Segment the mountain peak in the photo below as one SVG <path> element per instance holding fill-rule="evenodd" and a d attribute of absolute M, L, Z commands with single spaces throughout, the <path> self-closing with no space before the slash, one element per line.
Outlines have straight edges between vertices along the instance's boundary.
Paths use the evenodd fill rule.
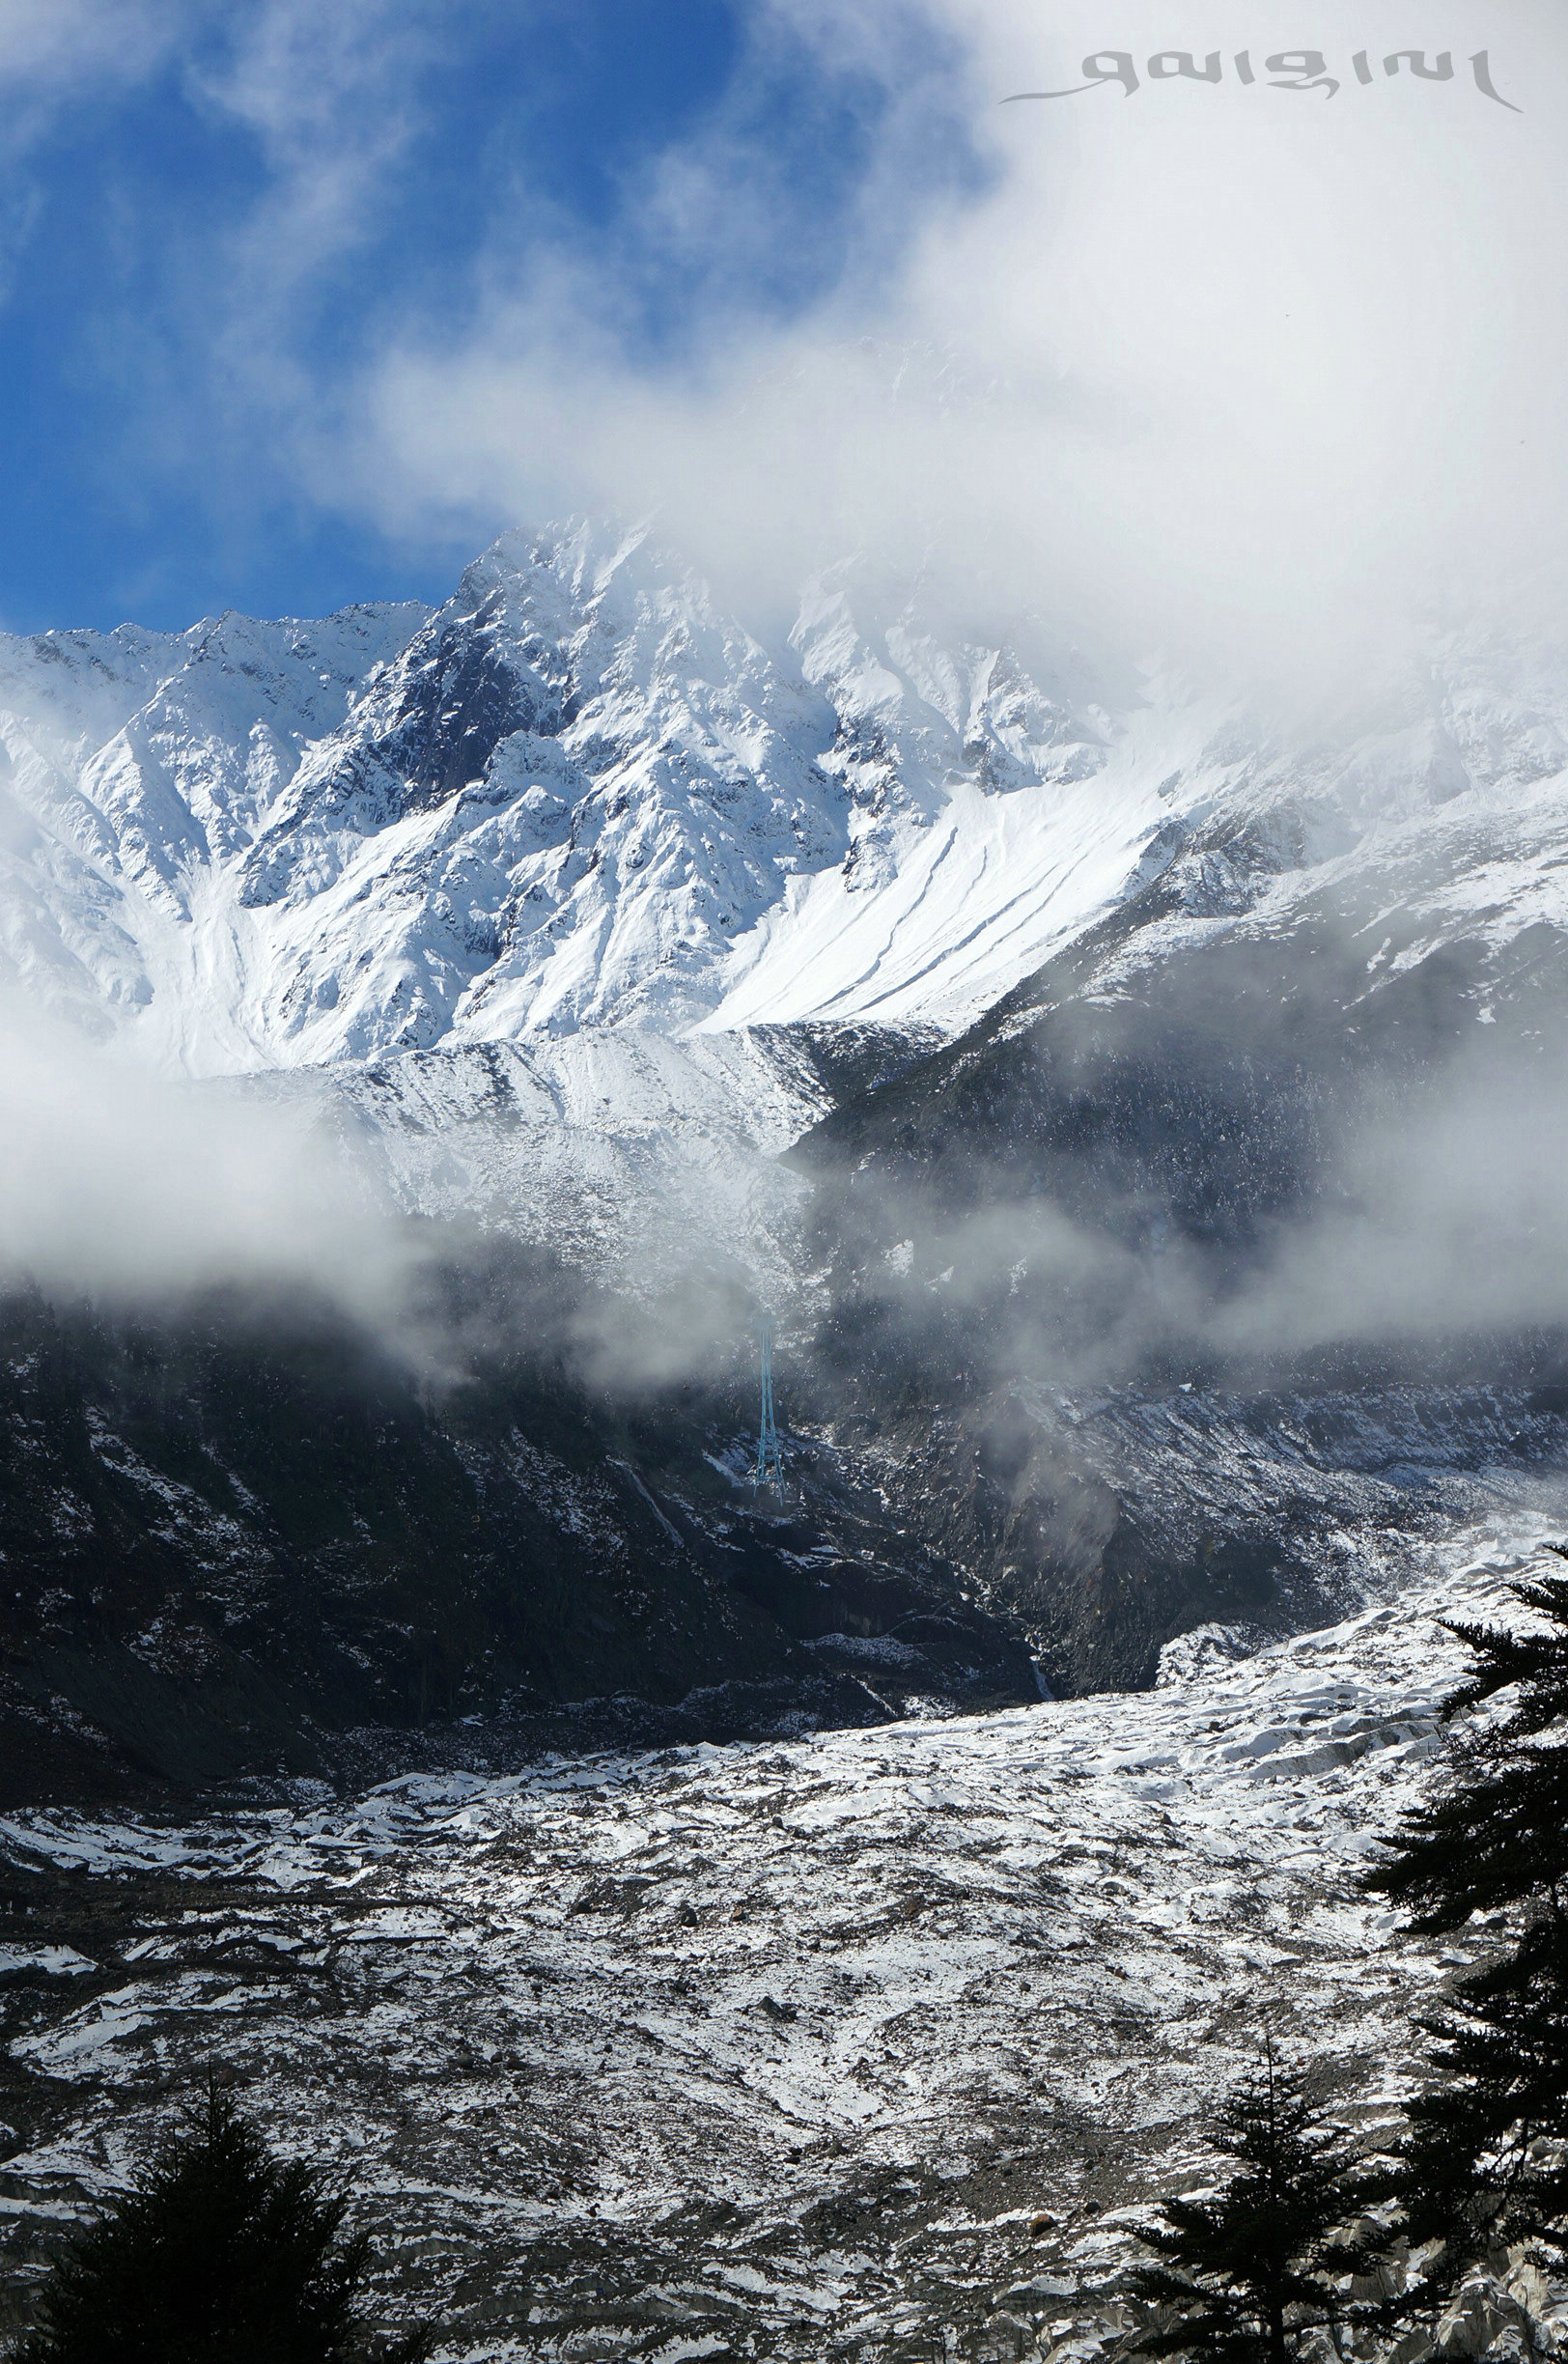
<path fill-rule="evenodd" d="M 1307 860 L 1332 860 L 1453 804 L 1474 831 L 1473 795 L 1488 788 L 1492 856 L 1512 836 L 1497 789 L 1555 779 L 1568 753 L 1568 723 L 1540 655 L 1454 640 L 1416 713 L 1344 745 L 1297 745 L 1219 700 L 1151 676 L 1107 710 L 1070 654 L 1044 663 L 1023 635 L 964 629 L 849 560 L 806 584 L 787 633 L 753 632 L 642 521 L 573 520 L 504 534 L 469 565 L 443 606 L 357 605 L 322 621 L 210 617 L 182 634 L 71 633 L 0 643 L 0 746 L 5 746 L 4 964 L 24 990 L 180 1066 L 251 1068 L 372 1057 L 457 1037 L 508 1039 L 630 1024 L 671 1032 L 807 1020 L 961 1027 L 1162 869 L 1186 835 L 1221 811 Z M 1190 913 L 1251 908 L 1215 875 Z M 1281 831 L 1266 816 L 1286 802 L 1298 818 Z"/>

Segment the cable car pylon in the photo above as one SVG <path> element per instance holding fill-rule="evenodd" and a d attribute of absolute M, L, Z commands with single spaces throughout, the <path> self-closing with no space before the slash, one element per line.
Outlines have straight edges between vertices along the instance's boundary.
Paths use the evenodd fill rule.
<path fill-rule="evenodd" d="M 760 1354 L 761 1389 L 761 1411 L 758 1449 L 752 1478 L 753 1498 L 757 1498 L 765 1487 L 772 1487 L 782 1505 L 785 1485 L 782 1458 L 774 1419 L 771 1363 L 773 1325 L 771 1317 L 764 1315 L 756 1323 Z"/>

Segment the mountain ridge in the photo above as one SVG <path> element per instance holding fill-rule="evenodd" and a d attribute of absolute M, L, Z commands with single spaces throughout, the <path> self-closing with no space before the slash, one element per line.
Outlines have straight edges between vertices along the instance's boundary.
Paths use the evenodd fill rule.
<path fill-rule="evenodd" d="M 861 629 L 846 582 L 809 586 L 788 640 L 770 650 L 643 533 L 601 538 L 584 527 L 545 537 L 508 536 L 473 564 L 443 609 L 352 609 L 318 625 L 259 626 L 231 615 L 181 636 L 64 634 L 0 653 L 0 740 L 7 746 L 9 967 L 101 1028 L 126 1017 L 155 1060 L 195 1072 L 376 1056 L 458 1033 L 504 1037 L 621 1022 L 683 1027 L 889 1014 L 898 1022 L 976 1011 L 1026 970 L 1038 948 L 1005 894 L 983 882 L 1018 852 L 1021 790 L 1069 797 L 1102 767 L 1107 718 L 1076 716 L 997 645 L 943 647 L 907 612 Z M 979 979 L 949 975 L 917 926 L 889 996 L 876 972 L 957 853 L 966 865 L 955 908 L 979 892 L 982 910 L 958 932 L 1018 939 Z M 1119 840 L 1142 828 L 1136 812 L 1107 854 L 1099 892 L 1114 892 L 1136 863 Z M 847 962 L 831 957 L 834 933 L 854 938 Z"/>
<path fill-rule="evenodd" d="M 1236 694 L 1216 698 L 1155 671 L 1120 677 L 1112 713 L 1079 659 L 1027 664 L 1005 639 L 935 627 L 915 603 L 851 564 L 806 585 L 788 634 L 764 642 L 647 531 L 577 524 L 497 541 L 441 608 L 359 606 L 319 623 L 262 624 L 231 613 L 180 635 L 66 633 L 0 643 L 0 976 L 159 1066 L 194 1075 L 373 1059 L 455 1039 L 519 1039 L 631 1025 L 672 1035 L 782 1024 L 933 1025 L 958 1034 L 1066 943 L 1140 890 L 1197 837 L 1229 842 L 1185 897 L 1184 921 L 1238 915 L 1268 886 L 1277 906 L 1358 869 L 1385 869 L 1399 899 L 1469 903 L 1433 915 L 1564 919 L 1554 885 L 1568 731 L 1560 655 L 1525 635 L 1449 633 L 1427 666 L 1355 718 L 1288 732 Z M 1243 879 L 1233 850 L 1249 832 L 1253 858 Z"/>

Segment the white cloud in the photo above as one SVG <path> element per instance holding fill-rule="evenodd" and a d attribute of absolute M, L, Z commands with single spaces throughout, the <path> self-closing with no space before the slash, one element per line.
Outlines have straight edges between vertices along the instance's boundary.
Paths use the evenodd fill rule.
<path fill-rule="evenodd" d="M 120 82 L 146 71 L 167 49 L 191 13 L 180 0 L 0 0 L 0 87 L 36 95 L 75 93 L 106 75 Z"/>
<path fill-rule="evenodd" d="M 74 1030 L 52 1023 L 34 1005 L 0 1001 L 0 1104 L 5 1110 L 6 1157 L 0 1163 L 0 1286 L 25 1276 L 52 1294 L 149 1299 L 220 1283 L 314 1287 L 372 1319 L 401 1303 L 415 1265 L 407 1236 L 363 1176 L 306 1119 L 214 1088 L 181 1087 L 89 1048 Z"/>
<path fill-rule="evenodd" d="M 948 0 L 939 20 L 969 60 L 953 95 L 995 178 L 985 195 L 943 203 L 877 290 L 856 273 L 787 328 L 720 314 L 679 372 L 630 362 L 615 350 L 616 268 L 578 247 L 492 283 L 468 336 L 394 333 L 343 410 L 329 469 L 395 530 L 580 502 L 642 508 L 655 500 L 713 562 L 783 570 L 854 541 L 907 565 L 934 546 L 1020 600 L 1210 662 L 1306 655 L 1306 670 L 1357 653 L 1412 606 L 1492 573 L 1519 574 L 1561 541 L 1568 293 L 1556 265 L 1568 227 L 1562 132 L 1568 99 L 1568 21 L 1524 0 L 1486 11 L 1431 0 L 1418 26 L 1428 50 L 1459 61 L 1448 85 L 1383 74 L 1383 54 L 1412 38 L 1408 12 L 1314 0 L 1310 29 L 1346 81 L 1336 98 L 1237 82 L 1233 53 L 1246 45 L 1259 64 L 1282 36 L 1237 0 L 1123 0 L 1115 24 L 1146 69 L 1139 91 L 1000 107 L 1007 92 L 1080 80 L 1079 60 L 1108 36 L 1103 0 L 1064 0 L 1055 8 Z M 670 237 L 710 240 L 745 198 L 745 156 L 699 146 L 662 170 L 701 188 L 701 205 L 669 211 Z M 885 257 L 890 217 L 921 218 L 924 200 L 903 90 L 863 235 Z M 1147 54 L 1162 47 L 1222 51 L 1221 86 L 1147 81 Z M 1519 116 L 1481 96 L 1467 61 L 1486 44 L 1500 87 L 1528 100 Z M 870 55 L 901 18 L 873 9 L 858 20 Z M 1363 46 L 1379 63 L 1373 88 L 1356 83 L 1349 61 Z M 828 42 L 823 17 L 799 8 L 795 23 Z"/>

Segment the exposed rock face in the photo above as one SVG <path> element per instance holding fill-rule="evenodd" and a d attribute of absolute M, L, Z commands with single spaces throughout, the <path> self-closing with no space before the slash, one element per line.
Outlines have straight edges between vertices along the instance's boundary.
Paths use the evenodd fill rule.
<path fill-rule="evenodd" d="M 522 1324 L 535 1342 L 481 1359 L 462 1384 L 436 1389 L 328 1311 L 209 1303 L 161 1321 L 54 1313 L 33 1299 L 0 1308 L 0 1551 L 4 1572 L 0 1799 L 310 1773 L 402 1758 L 438 1763 L 623 1735 L 646 1741 L 885 1718 L 917 1698 L 953 1706 L 1039 1696 L 1030 1656 L 1013 1623 L 962 1601 L 940 1560 L 902 1546 L 825 1454 L 799 1458 L 794 1502 L 753 1507 L 735 1402 L 684 1390 L 630 1403 L 585 1386 L 541 1337 L 549 1309 L 541 1286 Z"/>

